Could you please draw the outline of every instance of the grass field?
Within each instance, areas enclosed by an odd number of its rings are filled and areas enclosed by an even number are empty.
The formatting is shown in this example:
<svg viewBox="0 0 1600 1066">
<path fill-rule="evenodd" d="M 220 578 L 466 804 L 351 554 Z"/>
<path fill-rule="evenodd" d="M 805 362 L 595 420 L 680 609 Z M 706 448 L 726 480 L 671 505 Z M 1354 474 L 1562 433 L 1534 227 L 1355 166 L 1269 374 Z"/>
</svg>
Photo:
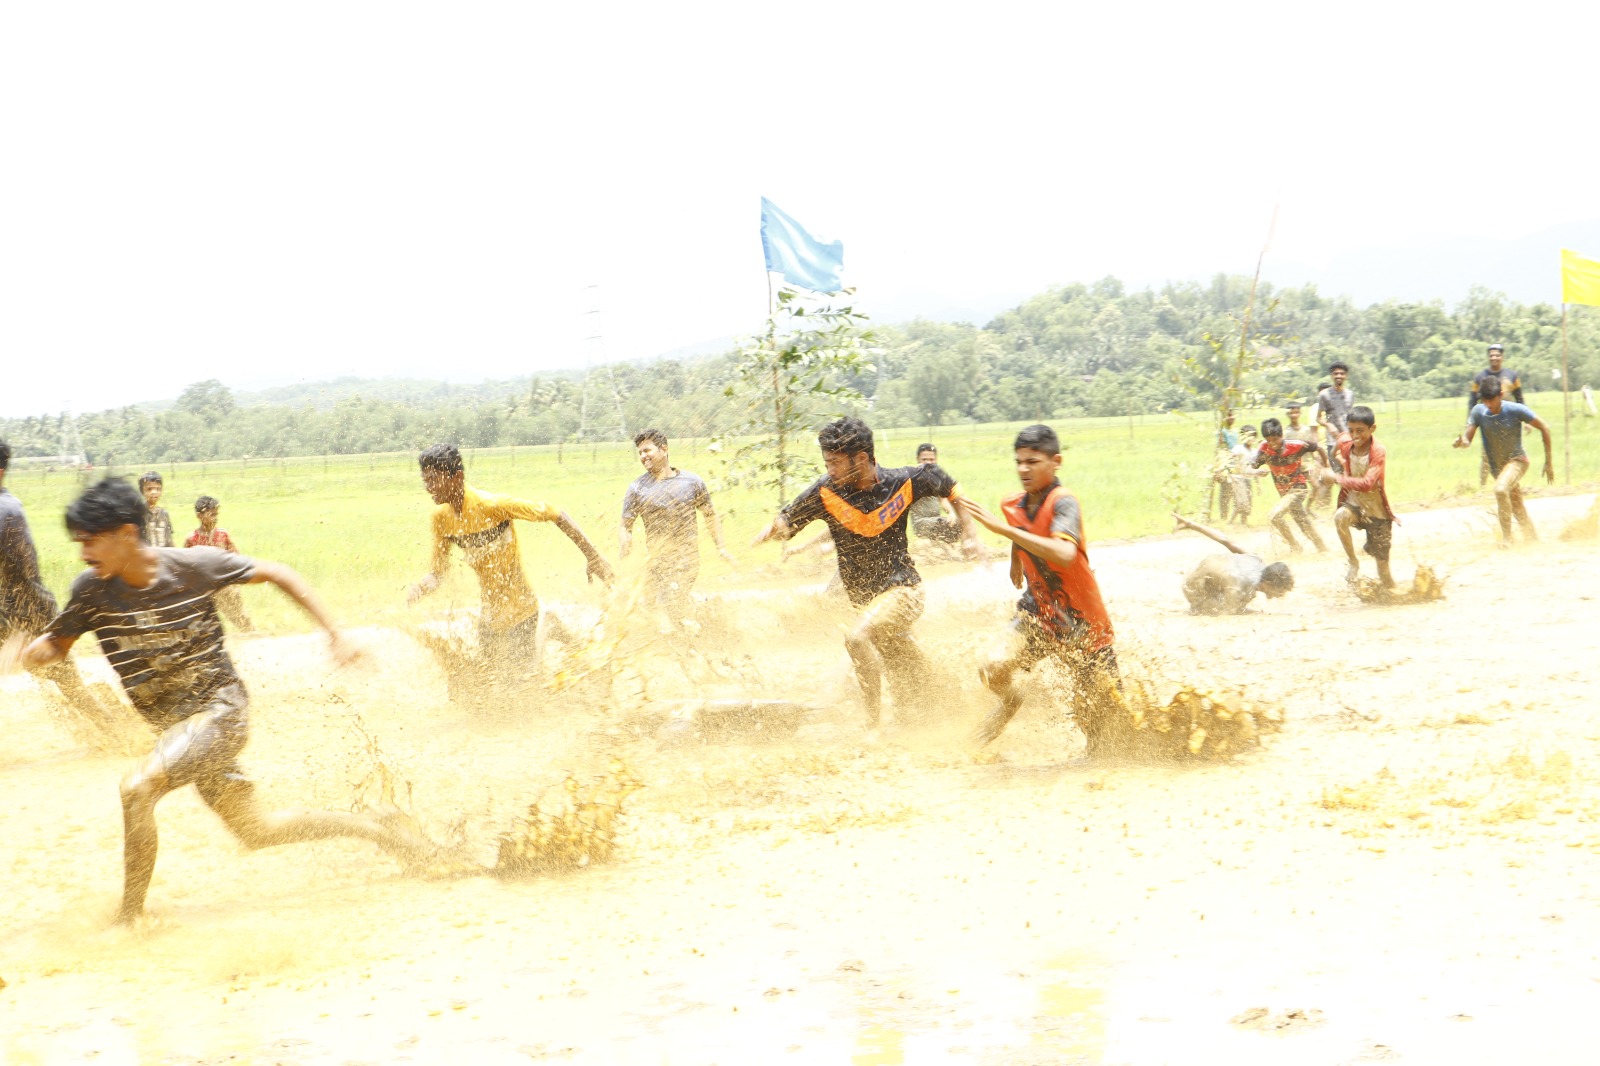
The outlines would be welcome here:
<svg viewBox="0 0 1600 1066">
<path fill-rule="evenodd" d="M 222 522 L 245 552 L 290 563 L 308 577 L 348 625 L 420 618 L 403 607 L 403 589 L 427 569 L 429 508 L 412 453 L 274 461 L 262 460 L 183 464 L 161 468 L 177 538 L 192 530 L 192 500 L 204 493 L 222 500 Z M 1143 416 L 1133 418 L 1077 419 L 1056 424 L 1067 448 L 1063 479 L 1082 501 L 1090 541 L 1131 538 L 1170 531 L 1162 489 L 1180 460 L 1202 469 L 1209 457 L 1210 423 L 1205 417 Z M 566 510 L 614 563 L 621 497 L 640 469 L 630 445 L 601 445 L 484 450 L 468 455 L 468 482 L 490 490 L 553 503 Z M 1455 451 L 1449 445 L 1463 420 L 1463 402 L 1452 399 L 1380 405 L 1378 433 L 1390 451 L 1389 494 L 1399 512 L 1451 498 L 1489 498 L 1477 485 L 1479 450 Z M 886 430 L 878 434 L 878 458 L 886 464 L 910 463 L 916 443 L 931 438 L 966 492 L 990 504 L 1015 489 L 1009 442 L 1022 423 Z M 81 566 L 60 524 L 61 511 L 81 485 L 77 474 L 18 466 L 5 483 L 27 506 L 47 583 L 60 597 Z M 711 484 L 735 555 L 744 566 L 776 560 L 777 548 L 747 546 L 775 509 L 773 498 L 718 486 L 726 465 L 700 441 L 680 440 L 671 449 L 675 465 L 701 473 Z M 582 596 L 583 569 L 577 552 L 551 527 L 523 527 L 520 532 L 528 574 L 541 594 L 560 599 Z M 1572 485 L 1591 488 L 1600 477 L 1600 420 L 1574 418 L 1571 442 Z M 259 625 L 268 630 L 299 629 L 306 624 L 289 602 L 265 590 L 250 589 L 246 600 Z M 452 579 L 427 603 L 433 608 L 476 604 L 476 580 L 458 566 Z M 1561 397 L 1552 392 L 1528 397 L 1553 428 L 1557 475 L 1562 471 Z M 1536 432 L 1526 439 L 1536 467 L 1525 484 L 1550 492 L 1536 476 L 1540 453 Z M 704 573 L 713 580 L 727 571 L 709 550 L 703 552 Z M 1238 420 L 1249 425 L 1274 412 L 1252 410 Z M 1258 495 L 1254 524 L 1264 523 L 1264 497 Z M 1203 500 L 1204 483 L 1196 480 L 1191 497 Z"/>
</svg>

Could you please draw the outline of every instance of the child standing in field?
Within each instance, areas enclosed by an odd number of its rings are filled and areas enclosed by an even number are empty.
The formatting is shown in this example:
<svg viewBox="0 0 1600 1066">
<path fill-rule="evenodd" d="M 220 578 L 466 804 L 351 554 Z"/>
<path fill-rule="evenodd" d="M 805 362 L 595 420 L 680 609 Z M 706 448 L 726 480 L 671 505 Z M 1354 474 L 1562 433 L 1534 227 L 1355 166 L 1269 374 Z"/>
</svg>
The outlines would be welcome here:
<svg viewBox="0 0 1600 1066">
<path fill-rule="evenodd" d="M 139 491 L 143 495 L 147 512 L 145 531 L 146 540 L 152 547 L 169 548 L 174 546 L 173 528 L 168 511 L 159 505 L 164 489 L 161 475 L 155 471 L 149 471 L 140 477 L 138 483 Z"/>
<path fill-rule="evenodd" d="M 1387 589 L 1395 585 L 1390 570 L 1393 525 L 1396 520 L 1386 494 L 1386 449 L 1375 437 L 1376 419 L 1370 407 L 1359 405 L 1349 410 L 1346 433 L 1337 443 L 1338 472 L 1321 468 L 1315 472 L 1320 481 L 1340 486 L 1335 517 L 1335 526 L 1349 564 L 1346 581 L 1354 585 L 1359 575 L 1359 564 L 1353 545 L 1352 529 L 1362 530 L 1366 533 L 1364 551 L 1375 559 L 1380 582 Z"/>
<path fill-rule="evenodd" d="M 217 525 L 220 508 L 219 500 L 204 494 L 194 504 L 199 527 L 185 539 L 184 548 L 191 548 L 199 546 L 214 547 L 227 552 L 237 553 L 237 547 L 228 532 Z M 254 628 L 245 610 L 238 589 L 230 586 L 217 591 L 215 599 L 218 610 L 229 623 L 242 632 L 252 632 Z"/>
<path fill-rule="evenodd" d="M 329 634 L 331 656 L 342 665 L 357 657 L 304 579 L 284 565 L 204 547 L 185 550 L 153 547 L 145 538 L 146 504 L 127 482 L 108 478 L 84 492 L 66 511 L 67 526 L 89 568 L 74 581 L 68 605 L 31 644 L 0 656 L 0 674 L 17 664 L 38 672 L 64 660 L 79 637 L 93 630 L 135 708 L 159 734 L 153 749 L 122 781 L 125 883 L 117 922 L 131 922 L 142 913 L 157 856 L 156 804 L 168 794 L 191 784 L 246 848 L 255 849 L 286 843 L 341 837 L 364 838 L 395 854 L 417 859 L 433 848 L 396 810 L 385 814 L 263 809 L 237 760 L 248 740 L 248 697 L 225 647 L 214 604 L 215 591 L 235 584 L 269 582 L 278 586 Z"/>
<path fill-rule="evenodd" d="M 981 746 L 994 741 L 1017 712 L 1024 699 L 1013 682 L 1017 673 L 1028 671 L 1049 655 L 1064 663 L 1074 679 L 1075 718 L 1086 737 L 1090 756 L 1106 753 L 1113 745 L 1114 716 L 1121 707 L 1119 673 L 1113 644 L 1114 632 L 1086 554 L 1087 548 L 1079 503 L 1060 483 L 1061 449 L 1057 433 L 1047 425 L 1033 425 L 1021 431 L 1014 442 L 1015 467 L 1024 491 L 1002 501 L 1003 521 L 967 497 L 958 497 L 954 504 L 974 522 L 1012 541 L 1010 578 L 1015 587 L 1025 589 L 1006 636 L 979 671 L 983 682 L 1001 701 L 979 729 L 976 739 Z"/>
</svg>

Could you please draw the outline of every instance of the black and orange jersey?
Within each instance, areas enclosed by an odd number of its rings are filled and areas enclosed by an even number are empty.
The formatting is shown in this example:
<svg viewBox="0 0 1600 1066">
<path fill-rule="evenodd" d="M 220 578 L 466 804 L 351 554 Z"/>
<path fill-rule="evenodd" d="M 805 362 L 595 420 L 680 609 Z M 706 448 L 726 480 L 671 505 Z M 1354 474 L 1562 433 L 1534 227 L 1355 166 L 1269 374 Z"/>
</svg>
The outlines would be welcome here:
<svg viewBox="0 0 1600 1066">
<path fill-rule="evenodd" d="M 864 490 L 835 484 L 825 475 L 803 491 L 780 513 L 794 533 L 815 519 L 826 521 L 836 546 L 840 578 L 851 601 L 860 607 L 891 587 L 917 585 L 921 581 L 907 550 L 907 523 L 912 502 L 929 497 L 956 498 L 960 492 L 954 479 L 935 464 L 894 468 L 875 467 L 876 481 Z"/>
<path fill-rule="evenodd" d="M 515 529 L 514 520 L 537 522 L 558 520 L 560 511 L 548 504 L 531 502 L 466 487 L 461 511 L 457 513 L 449 504 L 437 505 L 432 514 L 432 528 L 434 540 L 432 572 L 441 577 L 447 568 L 451 546 L 460 548 L 465 560 L 478 576 L 482 598 L 482 626 L 494 632 L 504 631 L 538 614 L 538 601 L 529 585 L 522 566 Z"/>
</svg>

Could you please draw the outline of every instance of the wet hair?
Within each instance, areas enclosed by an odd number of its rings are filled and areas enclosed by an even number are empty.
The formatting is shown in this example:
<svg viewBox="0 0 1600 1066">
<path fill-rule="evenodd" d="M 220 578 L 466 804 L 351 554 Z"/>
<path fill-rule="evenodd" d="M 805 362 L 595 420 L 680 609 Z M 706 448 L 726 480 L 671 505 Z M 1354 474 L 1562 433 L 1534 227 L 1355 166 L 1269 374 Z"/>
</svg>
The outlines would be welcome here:
<svg viewBox="0 0 1600 1066">
<path fill-rule="evenodd" d="M 1041 424 L 1033 424 L 1018 432 L 1013 444 L 1014 449 L 1029 449 L 1053 456 L 1061 453 L 1061 447 L 1058 435 L 1051 427 Z"/>
<path fill-rule="evenodd" d="M 875 459 L 873 432 L 862 420 L 851 417 L 843 417 L 825 425 L 818 433 L 818 441 L 822 451 L 851 456 L 863 452 Z"/>
<path fill-rule="evenodd" d="M 1292 590 L 1294 586 L 1294 578 L 1287 564 L 1281 561 L 1269 564 L 1264 567 L 1259 585 L 1263 590 L 1269 587 L 1282 593 L 1286 593 Z"/>
<path fill-rule="evenodd" d="M 1367 425 L 1374 428 L 1376 424 L 1375 414 L 1369 406 L 1359 405 L 1351 408 L 1346 421 Z"/>
<path fill-rule="evenodd" d="M 459 450 L 455 445 L 447 443 L 438 443 L 420 452 L 419 465 L 423 472 L 435 472 L 447 475 L 463 473 L 464 465 Z"/>
<path fill-rule="evenodd" d="M 936 457 L 938 453 L 937 447 L 932 442 L 927 442 L 918 445 L 915 453 L 918 457 L 925 452 L 932 452 Z"/>
<path fill-rule="evenodd" d="M 1479 389 L 1479 395 L 1482 400 L 1501 396 L 1503 392 L 1502 383 L 1498 376 L 1491 376 L 1485 378 L 1481 383 Z"/>
<path fill-rule="evenodd" d="M 1327 370 L 1330 374 L 1335 370 L 1342 370 L 1348 373 L 1349 369 L 1348 365 L 1341 361 L 1336 361 L 1328 366 Z"/>
<path fill-rule="evenodd" d="M 1257 427 L 1253 425 L 1244 425 L 1239 432 L 1241 436 L 1254 436 L 1258 435 Z"/>
<path fill-rule="evenodd" d="M 1262 421 L 1260 431 L 1263 437 L 1283 436 L 1283 427 L 1281 422 L 1277 418 L 1269 417 Z"/>
<path fill-rule="evenodd" d="M 136 526 L 143 541 L 148 511 L 141 492 L 126 481 L 118 478 L 106 478 L 84 491 L 66 510 L 65 523 L 69 532 L 94 535 L 117 530 L 126 525 Z"/>
<path fill-rule="evenodd" d="M 203 495 L 196 499 L 194 506 L 195 513 L 198 515 L 210 511 L 218 510 L 220 506 L 219 500 L 209 495 Z"/>
<path fill-rule="evenodd" d="M 11 446 L 6 441 L 0 440 L 0 470 L 8 470 L 12 452 Z"/>
<path fill-rule="evenodd" d="M 633 437 L 633 442 L 636 447 L 649 440 L 661 450 L 668 450 L 668 440 L 665 434 L 660 430 L 651 428 L 641 431 Z"/>
<path fill-rule="evenodd" d="M 147 472 L 139 477 L 138 482 L 139 489 L 142 491 L 146 485 L 152 483 L 160 485 L 164 484 L 161 475 L 157 472 L 152 470 Z"/>
</svg>

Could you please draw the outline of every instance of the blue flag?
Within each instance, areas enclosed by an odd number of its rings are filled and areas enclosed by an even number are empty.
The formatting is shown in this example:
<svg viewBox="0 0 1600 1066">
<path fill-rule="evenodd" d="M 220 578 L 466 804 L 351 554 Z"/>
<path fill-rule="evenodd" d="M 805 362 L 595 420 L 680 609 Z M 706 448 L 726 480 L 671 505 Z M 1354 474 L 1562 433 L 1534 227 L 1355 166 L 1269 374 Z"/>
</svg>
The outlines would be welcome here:
<svg viewBox="0 0 1600 1066">
<path fill-rule="evenodd" d="M 842 242 L 822 243 L 813 237 L 793 219 L 764 197 L 761 201 L 761 233 L 767 270 L 781 273 L 788 284 L 818 292 L 831 293 L 840 291 L 843 250 Z"/>
</svg>

